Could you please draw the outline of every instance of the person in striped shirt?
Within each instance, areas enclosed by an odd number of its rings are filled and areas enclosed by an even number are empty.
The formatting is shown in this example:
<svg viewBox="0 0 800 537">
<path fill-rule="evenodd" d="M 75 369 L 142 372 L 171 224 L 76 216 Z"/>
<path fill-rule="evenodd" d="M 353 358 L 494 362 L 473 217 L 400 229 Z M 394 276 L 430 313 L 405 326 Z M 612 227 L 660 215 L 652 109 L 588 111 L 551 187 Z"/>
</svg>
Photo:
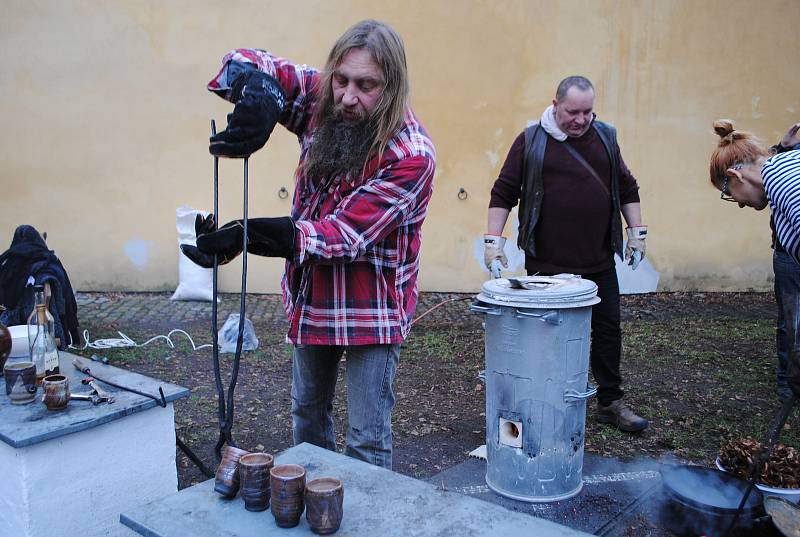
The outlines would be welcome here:
<svg viewBox="0 0 800 537">
<path fill-rule="evenodd" d="M 776 275 L 776 297 L 785 327 L 788 362 L 786 366 L 785 381 L 794 395 L 800 395 L 800 342 L 797 337 L 800 330 L 800 276 L 797 271 L 800 267 L 800 151 L 790 149 L 800 142 L 797 134 L 800 129 L 800 123 L 792 126 L 778 148 L 769 149 L 751 133 L 734 129 L 733 121 L 722 119 L 714 123 L 714 128 L 720 139 L 718 146 L 712 154 L 710 166 L 710 177 L 712 184 L 721 192 L 720 199 L 737 203 L 741 207 L 750 207 L 760 211 L 770 205 L 775 241 L 792 262 L 779 265 L 774 264 Z M 780 391 L 783 374 L 779 363 L 778 380 Z M 779 353 L 781 351 L 780 322 L 777 337 Z"/>
<path fill-rule="evenodd" d="M 297 136 L 301 148 L 290 217 L 248 219 L 248 253 L 287 259 L 282 284 L 284 305 L 288 320 L 287 341 L 294 345 L 292 390 L 293 442 L 309 442 L 331 450 L 336 450 L 332 405 L 340 360 L 346 358 L 348 425 L 345 453 L 370 463 L 392 468 L 391 414 L 395 403 L 393 385 L 402 343 L 409 331 L 418 296 L 417 285 L 422 226 L 431 196 L 436 156 L 432 141 L 408 104 L 409 87 L 404 46 L 399 35 L 385 23 L 368 19 L 352 26 L 335 42 L 323 71 L 296 64 L 259 49 L 238 49 L 223 57 L 223 67 L 207 88 L 235 104 L 226 129 L 211 138 L 210 150 L 213 155 L 236 158 L 247 156 L 264 146 L 277 122 Z M 242 252 L 243 222 L 233 221 L 214 232 L 214 220 L 199 219 L 197 247 L 185 246 L 184 253 L 201 266 L 211 266 L 214 254 L 227 263 Z"/>
</svg>

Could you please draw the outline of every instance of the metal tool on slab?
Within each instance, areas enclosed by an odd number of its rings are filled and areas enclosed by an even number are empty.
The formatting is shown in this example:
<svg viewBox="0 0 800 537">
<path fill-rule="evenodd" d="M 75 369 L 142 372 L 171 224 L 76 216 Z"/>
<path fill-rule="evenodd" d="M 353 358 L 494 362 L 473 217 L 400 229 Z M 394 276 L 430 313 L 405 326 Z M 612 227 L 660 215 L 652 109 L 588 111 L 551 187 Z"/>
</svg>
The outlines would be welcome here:
<svg viewBox="0 0 800 537">
<path fill-rule="evenodd" d="M 105 401 L 101 397 L 96 394 L 70 393 L 70 400 L 81 401 L 86 401 L 90 402 L 94 405 L 97 405 Z"/>
<path fill-rule="evenodd" d="M 98 397 L 105 401 L 109 403 L 114 403 L 114 398 L 111 394 L 107 392 L 101 387 L 99 385 L 97 381 L 94 377 L 88 377 L 81 380 L 83 385 L 89 385 L 94 391 Z"/>
<path fill-rule="evenodd" d="M 163 389 L 159 386 L 159 397 L 128 386 L 118 384 L 110 380 L 99 377 L 92 372 L 86 361 L 80 358 L 74 358 L 73 363 L 75 368 L 91 377 L 82 381 L 84 384 L 89 383 L 96 391 L 98 388 L 97 381 L 98 381 L 113 387 L 152 399 L 158 403 L 162 407 L 164 408 L 168 405 L 164 395 Z M 110 397 L 109 392 L 103 392 Z"/>
</svg>

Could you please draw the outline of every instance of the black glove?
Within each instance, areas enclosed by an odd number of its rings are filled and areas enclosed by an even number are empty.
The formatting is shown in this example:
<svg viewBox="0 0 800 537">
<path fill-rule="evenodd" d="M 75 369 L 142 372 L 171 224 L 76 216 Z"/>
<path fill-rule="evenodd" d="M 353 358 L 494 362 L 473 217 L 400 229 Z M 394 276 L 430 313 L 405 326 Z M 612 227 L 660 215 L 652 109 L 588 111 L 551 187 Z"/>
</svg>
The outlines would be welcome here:
<svg viewBox="0 0 800 537">
<path fill-rule="evenodd" d="M 218 230 L 214 232 L 215 222 L 213 214 L 204 217 L 198 213 L 195 223 L 195 232 L 198 239 L 203 236 L 213 233 L 221 234 L 229 238 L 230 249 L 223 251 L 206 253 L 200 250 L 197 246 L 185 244 L 180 245 L 181 251 L 194 263 L 204 268 L 212 268 L 214 260 L 214 253 L 217 253 L 217 261 L 220 266 L 228 263 L 237 257 L 242 251 L 242 232 L 241 221 L 234 221 L 227 224 Z"/>
<path fill-rule="evenodd" d="M 231 86 L 235 106 L 233 112 L 227 115 L 228 124 L 226 129 L 211 137 L 209 149 L 212 155 L 223 157 L 238 158 L 247 157 L 265 145 L 277 122 L 285 102 L 285 96 L 278 81 L 266 73 L 256 70 L 247 70 L 236 77 Z"/>
<path fill-rule="evenodd" d="M 214 224 L 213 215 L 204 218 L 199 215 L 196 219 L 197 246 L 181 245 L 181 249 L 186 256 L 196 264 L 205 268 L 213 267 L 213 255 L 217 254 L 219 266 L 231 261 L 242 252 L 243 234 L 243 220 L 237 220 L 228 223 L 217 231 L 213 231 Z M 294 252 L 294 223 L 290 217 L 260 218 L 248 219 L 248 253 L 268 257 L 281 257 L 292 259 Z"/>
</svg>

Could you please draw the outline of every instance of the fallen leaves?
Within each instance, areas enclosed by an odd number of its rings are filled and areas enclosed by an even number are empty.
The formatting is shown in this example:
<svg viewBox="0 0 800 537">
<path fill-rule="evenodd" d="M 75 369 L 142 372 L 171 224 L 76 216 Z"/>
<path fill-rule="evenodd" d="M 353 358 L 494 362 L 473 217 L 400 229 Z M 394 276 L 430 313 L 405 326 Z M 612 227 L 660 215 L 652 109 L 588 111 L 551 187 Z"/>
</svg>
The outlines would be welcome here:
<svg viewBox="0 0 800 537">
<path fill-rule="evenodd" d="M 796 450 L 777 442 L 769 459 L 764 466 L 757 479 L 759 483 L 773 487 L 784 488 L 800 488 L 800 459 Z M 727 471 L 744 478 L 749 478 L 754 462 L 763 455 L 763 447 L 757 440 L 749 438 L 738 440 L 733 440 L 726 443 L 720 448 L 719 462 Z"/>
</svg>

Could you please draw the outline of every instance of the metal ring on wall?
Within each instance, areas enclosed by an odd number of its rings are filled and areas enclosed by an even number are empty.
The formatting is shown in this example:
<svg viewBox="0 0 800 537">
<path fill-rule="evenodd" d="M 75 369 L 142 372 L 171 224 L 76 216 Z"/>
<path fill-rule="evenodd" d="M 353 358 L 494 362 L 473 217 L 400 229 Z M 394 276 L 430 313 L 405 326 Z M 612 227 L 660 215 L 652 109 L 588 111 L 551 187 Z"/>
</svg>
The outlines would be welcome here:
<svg viewBox="0 0 800 537">
<path fill-rule="evenodd" d="M 468 194 L 466 190 L 462 187 L 459 190 L 457 195 L 458 199 L 462 200 L 466 200 L 468 198 Z"/>
<path fill-rule="evenodd" d="M 278 197 L 281 199 L 285 199 L 287 198 L 289 194 L 288 190 L 284 187 L 283 186 L 279 189 L 278 193 Z"/>
</svg>

